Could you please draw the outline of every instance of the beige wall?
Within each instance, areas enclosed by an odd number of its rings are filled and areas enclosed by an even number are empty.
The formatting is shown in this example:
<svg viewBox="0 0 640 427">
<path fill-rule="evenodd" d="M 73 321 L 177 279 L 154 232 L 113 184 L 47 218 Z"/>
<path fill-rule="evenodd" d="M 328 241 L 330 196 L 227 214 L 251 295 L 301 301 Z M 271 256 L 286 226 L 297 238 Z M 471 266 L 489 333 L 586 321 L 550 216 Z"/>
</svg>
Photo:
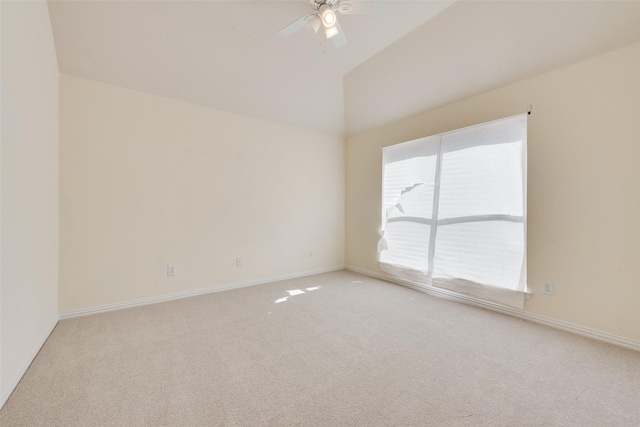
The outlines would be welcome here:
<svg viewBox="0 0 640 427">
<path fill-rule="evenodd" d="M 4 399 L 30 361 L 57 319 L 58 308 L 58 67 L 47 6 L 43 1 L 5 2 L 1 1 L 2 50 L 1 149 L 1 224 L 0 228 L 2 260 L 0 282 L 1 330 L 0 396 Z"/>
<path fill-rule="evenodd" d="M 183 103 L 176 101 L 63 75 L 61 79 L 60 159 L 61 181 L 60 312 L 210 287 L 344 266 L 344 140 Z M 166 270 L 169 263 L 177 266 L 177 276 L 168 277 Z M 242 258 L 242 267 L 236 268 L 236 257 Z"/>
<path fill-rule="evenodd" d="M 640 276 L 640 166 L 640 43 L 629 47 L 434 110 L 349 138 L 347 144 L 346 265 L 378 272 L 376 248 L 380 229 L 381 147 L 526 111 L 529 104 L 534 106 L 529 120 L 528 173 L 528 284 L 533 297 L 524 303 L 526 311 L 573 323 L 631 339 L 640 340 L 640 288 L 637 281 Z M 541 295 L 541 285 L 546 280 L 555 282 L 555 296 Z"/>
</svg>

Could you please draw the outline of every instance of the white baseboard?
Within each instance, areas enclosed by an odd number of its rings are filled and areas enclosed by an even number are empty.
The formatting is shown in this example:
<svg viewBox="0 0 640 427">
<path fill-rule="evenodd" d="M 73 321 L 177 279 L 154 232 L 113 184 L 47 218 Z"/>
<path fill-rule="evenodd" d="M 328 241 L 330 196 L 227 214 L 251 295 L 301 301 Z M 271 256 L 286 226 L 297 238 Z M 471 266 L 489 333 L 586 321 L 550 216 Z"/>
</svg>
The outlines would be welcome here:
<svg viewBox="0 0 640 427">
<path fill-rule="evenodd" d="M 41 335 L 33 350 L 24 361 L 21 368 L 12 381 L 0 397 L 0 410 L 9 398 L 33 361 L 52 332 L 57 324 L 60 317 L 56 316 L 47 327 Z"/>
<path fill-rule="evenodd" d="M 185 291 L 128 301 L 68 311 L 60 314 L 60 320 L 129 308 L 164 302 L 172 300 L 190 297 L 240 288 L 268 283 L 335 271 L 343 270 L 344 266 L 335 267 L 317 270 L 294 273 L 285 275 L 233 283 L 219 285 L 195 290 Z"/>
<path fill-rule="evenodd" d="M 418 284 L 386 274 L 372 271 L 353 266 L 346 266 L 345 269 L 407 287 L 432 295 L 464 303 L 498 312 L 566 331 L 590 338 L 627 348 L 640 351 L 640 341 L 614 335 L 609 333 L 536 314 L 527 312 L 519 309 L 498 304 L 433 286 Z"/>
</svg>

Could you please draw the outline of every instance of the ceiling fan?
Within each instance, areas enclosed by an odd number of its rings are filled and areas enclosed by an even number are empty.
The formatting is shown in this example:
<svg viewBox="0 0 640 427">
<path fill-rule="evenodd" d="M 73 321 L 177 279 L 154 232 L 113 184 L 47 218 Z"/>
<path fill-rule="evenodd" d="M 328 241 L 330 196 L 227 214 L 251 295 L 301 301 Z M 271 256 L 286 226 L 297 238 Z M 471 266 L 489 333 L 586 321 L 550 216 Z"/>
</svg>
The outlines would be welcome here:
<svg viewBox="0 0 640 427">
<path fill-rule="evenodd" d="M 331 40 L 334 46 L 338 48 L 347 44 L 347 39 L 338 21 L 336 12 L 345 15 L 352 14 L 375 13 L 384 13 L 388 8 L 388 4 L 387 0 L 308 0 L 313 9 L 313 13 L 309 13 L 302 16 L 281 29 L 278 33 L 283 36 L 291 36 L 306 26 L 312 29 L 316 35 L 321 26 L 324 27 L 325 37 Z"/>
</svg>

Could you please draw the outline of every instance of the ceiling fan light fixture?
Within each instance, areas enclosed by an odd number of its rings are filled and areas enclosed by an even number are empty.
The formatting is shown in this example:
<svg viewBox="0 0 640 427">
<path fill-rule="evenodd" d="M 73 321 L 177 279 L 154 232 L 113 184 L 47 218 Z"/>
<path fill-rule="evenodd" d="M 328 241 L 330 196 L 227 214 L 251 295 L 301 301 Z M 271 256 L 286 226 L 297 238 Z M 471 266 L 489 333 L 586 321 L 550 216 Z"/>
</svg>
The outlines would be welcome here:
<svg viewBox="0 0 640 427">
<path fill-rule="evenodd" d="M 320 17 L 321 15 L 322 22 L 326 29 L 336 26 L 337 18 L 335 12 L 328 6 L 325 4 L 320 7 L 319 11 Z"/>
<path fill-rule="evenodd" d="M 309 25 L 314 34 L 317 34 L 322 24 L 321 21 L 322 21 L 320 17 L 318 15 L 314 15 L 312 19 L 310 20 Z"/>
<path fill-rule="evenodd" d="M 327 39 L 329 39 L 339 34 L 339 30 L 338 30 L 337 26 L 333 25 L 335 26 L 325 28 L 325 35 Z"/>
</svg>

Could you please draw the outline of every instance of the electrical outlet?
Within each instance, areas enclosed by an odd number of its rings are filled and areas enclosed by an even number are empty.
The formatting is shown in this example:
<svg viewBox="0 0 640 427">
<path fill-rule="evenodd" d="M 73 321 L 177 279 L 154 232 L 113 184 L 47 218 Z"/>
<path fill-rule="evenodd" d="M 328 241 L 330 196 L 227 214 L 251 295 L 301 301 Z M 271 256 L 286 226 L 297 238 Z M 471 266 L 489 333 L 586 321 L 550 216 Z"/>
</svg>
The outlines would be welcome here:
<svg viewBox="0 0 640 427">
<path fill-rule="evenodd" d="M 236 267 L 238 268 L 242 267 L 242 262 L 241 258 L 236 258 Z"/>
<path fill-rule="evenodd" d="M 308 251 L 308 256 L 309 258 L 313 258 L 313 251 L 311 250 Z"/>
<path fill-rule="evenodd" d="M 545 282 L 543 285 L 543 294 L 548 295 L 554 295 L 554 283 L 552 282 Z"/>
<path fill-rule="evenodd" d="M 176 266 L 174 265 L 168 265 L 167 268 L 167 276 L 175 276 L 176 274 Z"/>
</svg>

